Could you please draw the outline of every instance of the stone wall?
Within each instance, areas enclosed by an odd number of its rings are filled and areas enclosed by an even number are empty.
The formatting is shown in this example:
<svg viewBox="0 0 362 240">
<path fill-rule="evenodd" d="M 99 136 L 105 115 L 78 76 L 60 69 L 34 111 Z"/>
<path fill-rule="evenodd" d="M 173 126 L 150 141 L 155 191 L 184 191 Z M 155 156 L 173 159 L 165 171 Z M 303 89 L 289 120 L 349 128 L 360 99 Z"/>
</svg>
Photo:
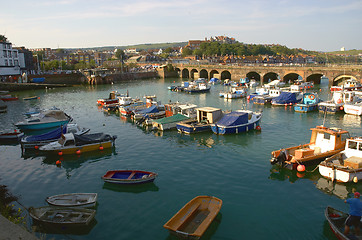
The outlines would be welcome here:
<svg viewBox="0 0 362 240">
<path fill-rule="evenodd" d="M 83 74 L 79 73 L 73 73 L 71 74 L 54 74 L 34 75 L 28 75 L 28 82 L 31 82 L 31 79 L 34 78 L 39 78 L 44 77 L 45 79 L 44 84 L 68 84 L 75 85 L 80 84 L 87 83 L 87 79 Z"/>
</svg>

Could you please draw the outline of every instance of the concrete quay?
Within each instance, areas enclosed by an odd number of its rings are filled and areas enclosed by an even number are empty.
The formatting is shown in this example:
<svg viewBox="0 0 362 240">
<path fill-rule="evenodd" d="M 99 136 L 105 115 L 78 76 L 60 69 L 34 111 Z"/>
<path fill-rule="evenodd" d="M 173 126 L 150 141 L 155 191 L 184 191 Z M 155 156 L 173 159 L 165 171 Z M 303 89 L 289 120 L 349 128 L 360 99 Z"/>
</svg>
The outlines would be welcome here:
<svg viewBox="0 0 362 240">
<path fill-rule="evenodd" d="M 0 239 L 3 240 L 40 240 L 35 235 L 29 232 L 24 228 L 10 221 L 4 217 L 0 214 Z"/>
<path fill-rule="evenodd" d="M 70 87 L 74 85 L 66 84 L 47 84 L 29 83 L 12 83 L 0 82 L 0 90 L 3 91 L 11 91 L 9 92 L 16 91 L 33 90 L 38 89 L 55 88 L 62 87 Z"/>
</svg>

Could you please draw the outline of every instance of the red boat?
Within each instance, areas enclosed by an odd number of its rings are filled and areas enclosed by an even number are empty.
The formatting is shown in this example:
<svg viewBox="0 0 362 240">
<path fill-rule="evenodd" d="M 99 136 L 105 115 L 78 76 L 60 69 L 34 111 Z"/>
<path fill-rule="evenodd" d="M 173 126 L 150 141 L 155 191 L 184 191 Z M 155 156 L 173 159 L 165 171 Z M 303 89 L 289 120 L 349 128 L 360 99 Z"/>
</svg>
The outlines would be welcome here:
<svg viewBox="0 0 362 240">
<path fill-rule="evenodd" d="M 18 100 L 18 97 L 15 97 L 9 94 L 5 95 L 0 95 L 0 99 L 4 101 L 13 101 Z"/>
<path fill-rule="evenodd" d="M 102 106 L 105 105 L 111 104 L 118 103 L 118 97 L 122 96 L 124 96 L 116 91 L 112 91 L 111 93 L 110 91 L 109 98 L 107 99 L 99 99 L 97 100 L 97 104 Z"/>
</svg>

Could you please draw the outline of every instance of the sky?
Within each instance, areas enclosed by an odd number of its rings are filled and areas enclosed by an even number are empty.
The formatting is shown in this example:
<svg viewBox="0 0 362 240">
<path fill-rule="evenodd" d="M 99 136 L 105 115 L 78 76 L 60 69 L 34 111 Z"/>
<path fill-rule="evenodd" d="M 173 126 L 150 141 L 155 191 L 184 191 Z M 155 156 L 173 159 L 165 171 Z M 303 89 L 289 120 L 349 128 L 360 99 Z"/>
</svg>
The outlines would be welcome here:
<svg viewBox="0 0 362 240">
<path fill-rule="evenodd" d="M 362 49 L 362 0 L 211 0 L 59 0 L 18 0 L 14 1 L 0 0 L 1 11 L 0 18 L 0 34 L 6 36 L 13 46 L 31 48 L 80 48 L 110 46 L 124 46 L 148 43 L 159 43 L 186 42 L 190 40 L 201 40 L 215 36 L 226 36 L 235 38 L 237 41 L 249 44 L 278 44 L 293 48 L 301 48 L 306 50 L 325 51 L 338 51 L 344 46 L 346 50 L 355 49 Z"/>
</svg>

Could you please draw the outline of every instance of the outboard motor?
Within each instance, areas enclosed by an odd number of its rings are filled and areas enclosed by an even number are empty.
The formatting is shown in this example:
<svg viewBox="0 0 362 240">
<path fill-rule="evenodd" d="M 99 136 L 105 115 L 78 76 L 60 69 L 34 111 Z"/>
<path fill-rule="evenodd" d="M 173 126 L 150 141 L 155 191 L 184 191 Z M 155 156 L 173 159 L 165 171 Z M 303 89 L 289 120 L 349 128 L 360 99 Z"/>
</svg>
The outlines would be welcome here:
<svg viewBox="0 0 362 240">
<path fill-rule="evenodd" d="M 274 165 L 278 163 L 279 164 L 282 166 L 283 166 L 285 162 L 288 158 L 287 156 L 287 152 L 284 148 L 282 151 L 281 149 L 279 156 L 275 157 L 273 157 L 270 161 L 272 165 Z"/>
</svg>

